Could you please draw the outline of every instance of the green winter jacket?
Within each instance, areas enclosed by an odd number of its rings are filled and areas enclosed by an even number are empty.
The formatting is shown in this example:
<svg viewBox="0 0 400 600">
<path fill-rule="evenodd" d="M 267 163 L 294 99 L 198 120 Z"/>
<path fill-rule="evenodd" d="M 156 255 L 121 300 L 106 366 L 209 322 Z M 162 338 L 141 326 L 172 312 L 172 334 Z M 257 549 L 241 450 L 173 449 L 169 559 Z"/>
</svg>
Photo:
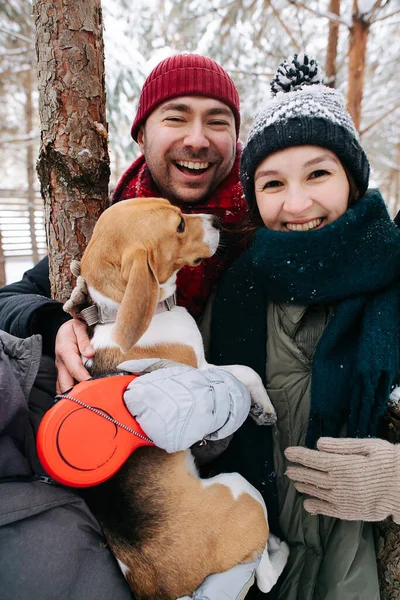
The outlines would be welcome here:
<svg viewBox="0 0 400 600">
<path fill-rule="evenodd" d="M 270 525 L 273 531 L 287 541 L 290 547 L 290 554 L 287 566 L 278 583 L 269 594 L 263 595 L 254 584 L 247 596 L 248 600 L 259 600 L 266 598 L 273 600 L 380 600 L 372 523 L 342 521 L 324 516 L 312 516 L 303 509 L 304 496 L 297 492 L 293 484 L 284 474 L 288 464 L 283 451 L 289 446 L 305 445 L 310 406 L 311 362 L 314 350 L 333 311 L 323 306 L 299 306 L 269 302 L 267 314 L 267 349 L 266 380 L 268 392 L 277 412 L 277 422 L 272 433 L 270 429 L 257 426 L 250 418 L 234 436 L 226 452 L 214 463 L 209 475 L 224 471 L 238 471 L 260 490 L 267 502 Z M 276 476 L 278 498 L 275 510 L 269 467 L 273 457 L 268 452 L 272 437 L 274 472 Z"/>
<path fill-rule="evenodd" d="M 315 347 L 330 317 L 328 309 L 314 306 L 306 307 L 270 302 L 268 308 L 267 364 L 266 368 L 268 392 L 277 412 L 278 418 L 274 437 L 274 458 L 277 481 L 279 509 L 279 521 L 283 536 L 290 546 L 290 557 L 282 579 L 278 600 L 375 600 L 380 599 L 374 545 L 371 523 L 349 522 L 321 516 L 311 516 L 303 508 L 303 496 L 296 491 L 293 484 L 285 475 L 287 463 L 283 450 L 289 446 L 305 445 L 310 405 L 311 361 Z"/>
</svg>

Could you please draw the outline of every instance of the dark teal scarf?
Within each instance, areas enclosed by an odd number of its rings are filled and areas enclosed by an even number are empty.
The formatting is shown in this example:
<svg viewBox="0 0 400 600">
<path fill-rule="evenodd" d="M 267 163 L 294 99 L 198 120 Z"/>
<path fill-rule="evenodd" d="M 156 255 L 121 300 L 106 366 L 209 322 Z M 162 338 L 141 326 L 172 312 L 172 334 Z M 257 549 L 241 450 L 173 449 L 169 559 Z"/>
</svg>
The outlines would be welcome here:
<svg viewBox="0 0 400 600">
<path fill-rule="evenodd" d="M 354 437 L 376 436 L 379 421 L 386 410 L 388 397 L 399 371 L 400 325 L 400 231 L 390 219 L 380 193 L 374 189 L 335 222 L 315 231 L 303 232 L 278 232 L 265 229 L 258 231 L 251 246 L 235 264 L 220 288 L 213 313 L 212 358 L 220 364 L 227 362 L 243 362 L 255 368 L 265 380 L 266 350 L 266 306 L 268 299 L 300 305 L 325 303 L 335 305 L 335 311 L 318 344 L 312 361 L 311 404 L 306 445 L 313 446 L 320 435 L 337 437 L 343 424 L 347 424 L 347 436 Z"/>
</svg>

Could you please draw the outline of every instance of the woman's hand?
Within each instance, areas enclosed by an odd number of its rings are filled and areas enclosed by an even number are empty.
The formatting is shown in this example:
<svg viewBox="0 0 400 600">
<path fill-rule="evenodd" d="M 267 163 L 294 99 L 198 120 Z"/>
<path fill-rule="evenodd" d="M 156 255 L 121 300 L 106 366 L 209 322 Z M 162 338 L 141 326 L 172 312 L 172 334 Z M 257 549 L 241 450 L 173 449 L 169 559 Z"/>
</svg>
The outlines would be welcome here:
<svg viewBox="0 0 400 600">
<path fill-rule="evenodd" d="M 380 439 L 348 439 L 320 438 L 317 443 L 318 451 L 300 447 L 293 447 L 285 449 L 285 454 L 288 460 L 302 466 L 289 466 L 286 472 L 298 491 L 311 496 L 304 501 L 304 508 L 312 514 L 321 514 L 346 520 L 380 521 L 391 515 L 395 521 L 400 524 L 400 445 L 394 445 Z"/>
<path fill-rule="evenodd" d="M 92 358 L 95 354 L 90 342 L 87 331 L 87 326 L 84 322 L 77 319 L 73 319 L 63 324 L 59 329 L 56 337 L 55 346 L 55 360 L 58 373 L 56 388 L 57 393 L 62 393 L 71 388 L 76 383 L 90 378 L 90 375 L 83 365 L 81 355 L 87 358 Z"/>
</svg>

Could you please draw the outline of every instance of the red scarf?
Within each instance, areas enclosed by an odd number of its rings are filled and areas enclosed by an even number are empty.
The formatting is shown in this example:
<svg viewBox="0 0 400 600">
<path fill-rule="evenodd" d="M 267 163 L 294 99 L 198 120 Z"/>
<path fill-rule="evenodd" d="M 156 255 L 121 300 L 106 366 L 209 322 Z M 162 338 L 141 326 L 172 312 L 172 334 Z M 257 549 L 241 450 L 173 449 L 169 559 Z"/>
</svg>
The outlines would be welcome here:
<svg viewBox="0 0 400 600">
<path fill-rule="evenodd" d="M 235 237 L 231 235 L 227 246 L 223 251 L 219 249 L 217 254 L 195 267 L 185 267 L 179 271 L 177 278 L 177 304 L 186 307 L 193 317 L 198 318 L 203 311 L 213 288 L 227 268 L 240 253 Z M 193 206 L 179 205 L 183 212 L 188 214 L 203 213 L 216 215 L 220 220 L 223 227 L 230 227 L 236 225 L 244 219 L 247 214 L 247 204 L 245 200 L 239 178 L 239 168 L 242 145 L 238 142 L 235 162 L 229 175 L 219 186 L 212 197 Z M 144 156 L 140 156 L 124 173 L 118 183 L 113 194 L 112 203 L 135 197 L 157 197 L 161 196 L 152 177 L 145 161 Z"/>
</svg>

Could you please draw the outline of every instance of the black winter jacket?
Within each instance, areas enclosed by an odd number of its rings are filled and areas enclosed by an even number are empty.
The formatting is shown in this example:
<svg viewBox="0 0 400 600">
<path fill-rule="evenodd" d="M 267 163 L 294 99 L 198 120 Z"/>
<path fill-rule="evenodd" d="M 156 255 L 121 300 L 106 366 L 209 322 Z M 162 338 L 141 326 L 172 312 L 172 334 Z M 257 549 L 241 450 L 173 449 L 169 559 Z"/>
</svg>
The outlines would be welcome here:
<svg viewBox="0 0 400 600">
<path fill-rule="evenodd" d="M 6 286 L 0 289 L 0 329 L 20 338 L 25 338 L 33 334 L 41 334 L 43 342 L 43 352 L 50 356 L 54 356 L 55 337 L 60 326 L 71 317 L 62 311 L 62 304 L 52 299 L 50 293 L 49 270 L 48 257 L 45 257 L 36 265 L 25 273 L 21 281 Z"/>
<path fill-rule="evenodd" d="M 0 331 L 0 483 L 0 600 L 53 600 L 57 598 L 72 600 L 132 600 L 133 596 L 116 562 L 107 547 L 99 525 L 82 499 L 73 489 L 46 483 L 45 474 L 37 457 L 35 439 L 37 428 L 44 413 L 54 402 L 56 372 L 53 359 L 41 355 L 41 336 L 35 336 L 22 340 Z"/>
</svg>

